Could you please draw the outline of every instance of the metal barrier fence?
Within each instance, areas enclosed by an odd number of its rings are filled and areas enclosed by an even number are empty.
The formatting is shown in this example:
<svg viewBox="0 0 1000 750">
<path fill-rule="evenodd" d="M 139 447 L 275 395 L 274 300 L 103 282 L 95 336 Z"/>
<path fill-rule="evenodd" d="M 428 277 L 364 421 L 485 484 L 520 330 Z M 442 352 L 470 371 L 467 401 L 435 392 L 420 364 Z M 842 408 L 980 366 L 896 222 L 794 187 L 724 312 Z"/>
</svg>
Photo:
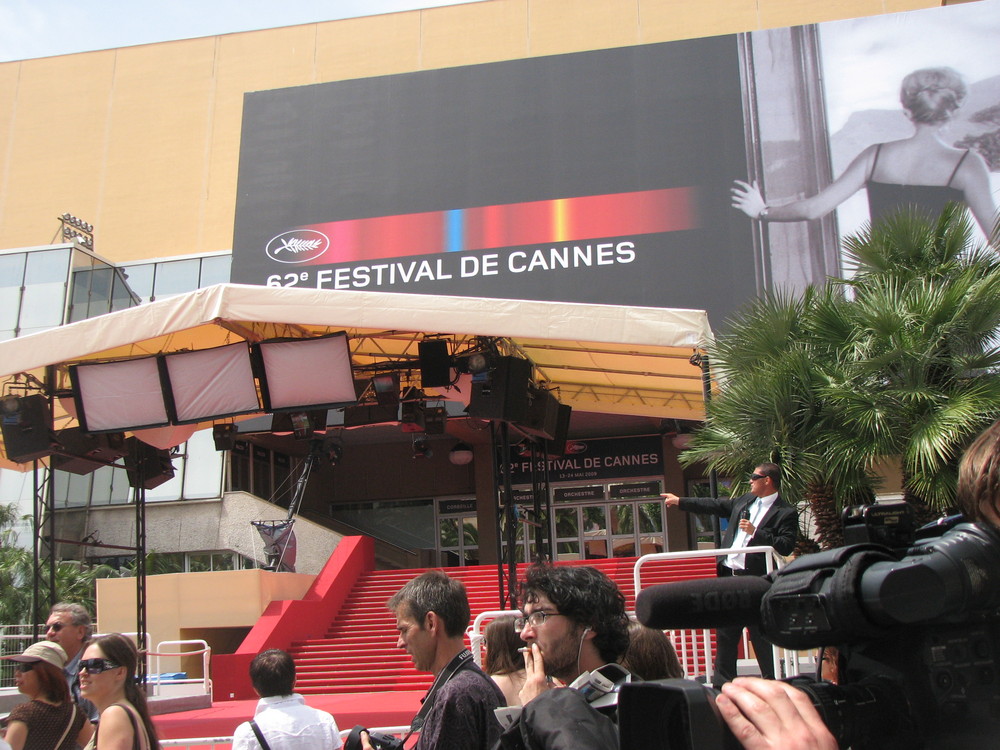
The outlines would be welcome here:
<svg viewBox="0 0 1000 750">
<path fill-rule="evenodd" d="M 515 616 L 520 616 L 520 610 L 493 610 L 480 613 L 475 617 L 471 626 L 467 629 L 467 633 L 470 643 L 470 649 L 477 665 L 483 667 L 483 651 L 485 644 L 485 634 L 483 625 L 486 621 L 490 621 L 498 617 L 514 615 Z"/>
<path fill-rule="evenodd" d="M 754 546 L 741 548 L 710 549 L 647 554 L 637 559 L 633 569 L 633 579 L 636 595 L 642 590 L 641 576 L 643 567 L 659 561 L 725 556 L 731 554 L 765 554 L 765 568 L 767 573 L 785 566 L 786 561 L 769 546 Z M 673 642 L 686 675 L 690 677 L 705 674 L 707 683 L 711 681 L 714 665 L 709 657 L 711 653 L 711 630 L 666 631 Z M 800 661 L 797 652 L 772 646 L 772 659 L 776 675 L 789 677 L 800 674 Z M 742 638 L 744 655 L 751 653 L 748 635 L 745 630 Z M 743 659 L 738 663 L 757 666 L 754 659 Z"/>
<path fill-rule="evenodd" d="M 29 645 L 34 642 L 33 629 L 37 626 L 39 638 L 43 638 L 46 631 L 45 624 L 35 626 L 28 624 L 0 625 L 0 656 L 7 656 L 21 653 Z M 0 688 L 10 688 L 15 686 L 14 673 L 14 663 L 3 659 L 0 663 Z"/>
<path fill-rule="evenodd" d="M 233 736 L 166 739 L 159 740 L 161 747 L 175 748 L 179 750 L 228 750 L 232 743 Z M 371 731 L 402 737 L 409 731 L 409 726 L 390 726 L 386 727 L 370 727 Z M 342 740 L 346 740 L 352 729 L 340 730 L 340 736 Z"/>
</svg>

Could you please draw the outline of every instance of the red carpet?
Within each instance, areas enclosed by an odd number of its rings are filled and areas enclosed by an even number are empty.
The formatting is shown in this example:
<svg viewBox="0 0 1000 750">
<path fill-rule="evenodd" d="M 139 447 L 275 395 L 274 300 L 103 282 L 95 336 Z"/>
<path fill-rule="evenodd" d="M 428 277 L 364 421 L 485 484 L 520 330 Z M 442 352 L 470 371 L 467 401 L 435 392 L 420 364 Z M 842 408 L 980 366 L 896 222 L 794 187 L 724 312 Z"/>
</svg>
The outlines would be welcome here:
<svg viewBox="0 0 1000 750">
<path fill-rule="evenodd" d="M 308 705 L 332 713 L 340 730 L 350 729 L 357 724 L 372 727 L 407 725 L 418 710 L 425 691 L 391 691 L 387 692 L 305 696 Z M 231 736 L 237 725 L 253 717 L 256 700 L 217 702 L 208 708 L 155 716 L 154 721 L 161 738 L 170 739 Z"/>
</svg>

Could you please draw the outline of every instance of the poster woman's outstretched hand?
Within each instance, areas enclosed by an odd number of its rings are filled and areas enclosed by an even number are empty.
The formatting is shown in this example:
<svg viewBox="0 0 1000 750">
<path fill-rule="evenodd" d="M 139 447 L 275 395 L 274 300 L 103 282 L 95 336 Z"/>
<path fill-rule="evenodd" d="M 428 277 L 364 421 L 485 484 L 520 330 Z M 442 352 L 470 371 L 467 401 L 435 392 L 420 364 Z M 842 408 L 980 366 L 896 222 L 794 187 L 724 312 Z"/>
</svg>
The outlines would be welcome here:
<svg viewBox="0 0 1000 750">
<path fill-rule="evenodd" d="M 735 186 L 731 189 L 732 201 L 732 206 L 740 210 L 753 220 L 759 218 L 766 208 L 766 204 L 762 196 L 757 182 L 750 183 L 735 179 Z"/>
</svg>

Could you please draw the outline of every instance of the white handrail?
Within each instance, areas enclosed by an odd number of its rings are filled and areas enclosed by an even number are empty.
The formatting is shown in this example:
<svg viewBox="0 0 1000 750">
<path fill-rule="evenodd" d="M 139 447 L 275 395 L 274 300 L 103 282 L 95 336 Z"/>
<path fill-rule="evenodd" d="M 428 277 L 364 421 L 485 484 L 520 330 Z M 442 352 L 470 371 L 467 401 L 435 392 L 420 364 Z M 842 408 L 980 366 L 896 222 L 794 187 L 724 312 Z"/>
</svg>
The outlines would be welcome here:
<svg viewBox="0 0 1000 750">
<path fill-rule="evenodd" d="M 160 657 L 177 657 L 202 655 L 203 669 L 203 676 L 202 681 L 205 694 L 212 696 L 212 682 L 210 676 L 210 670 L 211 648 L 206 641 L 199 639 L 189 639 L 187 640 L 172 640 L 162 641 L 157 644 L 156 652 L 147 654 L 154 657 L 156 661 L 155 677 L 153 681 L 154 689 L 154 695 L 158 695 L 161 681 Z M 166 645 L 173 646 L 198 645 L 202 647 L 193 650 L 173 652 L 164 652 L 162 647 Z M 183 681 L 188 683 L 199 682 L 196 679 Z"/>
<path fill-rule="evenodd" d="M 520 615 L 520 610 L 491 610 L 482 612 L 476 616 L 473 622 L 469 627 L 466 632 L 470 642 L 470 647 L 475 663 L 482 669 L 482 643 L 485 639 L 485 635 L 481 629 L 482 622 L 487 619 L 491 620 L 501 616 Z"/>
<path fill-rule="evenodd" d="M 647 563 L 664 560 L 693 559 L 708 557 L 719 557 L 731 554 L 765 554 L 765 569 L 768 574 L 785 566 L 787 562 L 770 546 L 754 546 L 738 548 L 716 548 L 673 552 L 653 553 L 641 556 L 636 560 L 633 570 L 633 583 L 636 597 L 642 589 L 641 582 L 641 569 Z M 772 645 L 772 663 L 776 675 L 782 674 L 782 665 L 787 676 L 799 675 L 799 664 L 794 652 Z M 712 679 L 714 666 L 706 656 L 706 677 Z M 703 633 L 706 654 L 710 653 L 709 630 L 705 629 Z M 687 655 L 685 648 L 681 660 L 682 666 L 688 674 Z M 747 637 L 745 632 L 743 638 L 745 654 L 747 645 Z M 672 640 L 674 631 L 670 631 Z"/>
</svg>

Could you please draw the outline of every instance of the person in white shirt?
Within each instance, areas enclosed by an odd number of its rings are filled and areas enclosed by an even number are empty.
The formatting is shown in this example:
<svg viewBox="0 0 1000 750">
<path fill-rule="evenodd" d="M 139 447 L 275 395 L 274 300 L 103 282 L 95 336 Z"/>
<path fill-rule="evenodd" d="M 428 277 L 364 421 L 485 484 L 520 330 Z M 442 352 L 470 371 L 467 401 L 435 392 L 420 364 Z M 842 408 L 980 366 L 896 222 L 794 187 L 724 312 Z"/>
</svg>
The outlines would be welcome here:
<svg viewBox="0 0 1000 750">
<path fill-rule="evenodd" d="M 750 492 L 736 498 L 682 498 L 670 493 L 663 493 L 666 507 L 677 507 L 684 511 L 715 515 L 730 519 L 722 539 L 721 548 L 737 549 L 755 546 L 772 546 L 778 554 L 787 555 L 793 551 L 798 536 L 798 517 L 796 509 L 780 498 L 780 467 L 772 463 L 762 463 L 756 467 L 750 478 Z M 717 648 L 712 684 L 717 688 L 736 677 L 738 647 L 743 628 L 739 627 L 716 628 Z M 766 575 L 764 554 L 732 553 L 718 559 L 717 570 L 719 576 Z M 756 623 L 747 624 L 762 676 L 769 679 L 775 677 L 771 645 L 764 637 Z"/>
<path fill-rule="evenodd" d="M 253 688 L 260 697 L 252 720 L 239 725 L 234 732 L 232 750 L 336 750 L 343 745 L 335 719 L 329 713 L 307 706 L 303 697 L 294 693 L 295 667 L 291 655 L 279 649 L 270 649 L 257 655 L 251 663 L 249 672 Z"/>
</svg>

